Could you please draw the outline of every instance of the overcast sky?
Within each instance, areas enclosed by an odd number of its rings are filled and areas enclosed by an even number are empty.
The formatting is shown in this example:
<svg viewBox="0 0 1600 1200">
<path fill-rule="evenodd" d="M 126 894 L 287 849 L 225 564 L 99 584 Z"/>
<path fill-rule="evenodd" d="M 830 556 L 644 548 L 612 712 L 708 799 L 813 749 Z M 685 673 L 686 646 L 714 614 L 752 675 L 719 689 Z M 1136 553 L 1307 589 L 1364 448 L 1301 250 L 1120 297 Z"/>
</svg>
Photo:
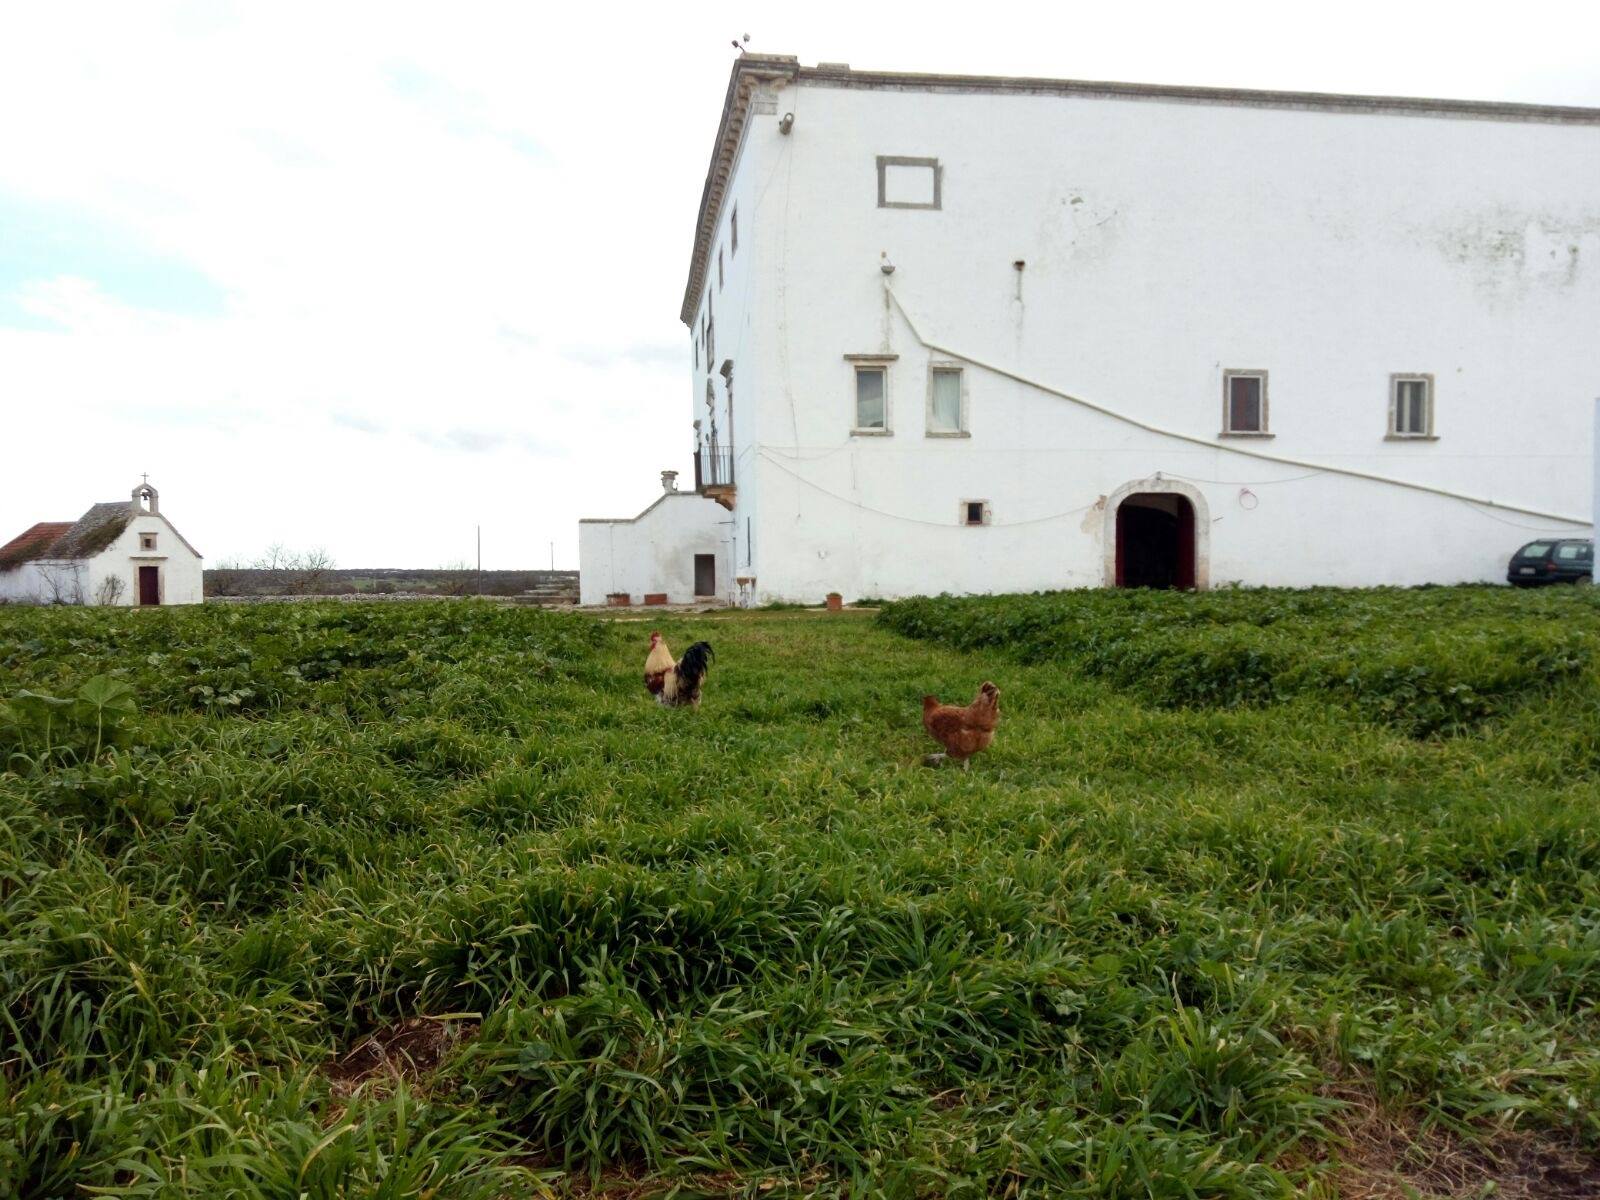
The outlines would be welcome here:
<svg viewBox="0 0 1600 1200">
<path fill-rule="evenodd" d="M 653 497 L 660 468 L 691 469 L 688 334 L 677 320 L 697 205 L 737 35 L 751 33 L 750 49 L 877 68 L 1493 99 L 1600 106 L 1600 3 L 990 4 L 942 20 L 938 6 L 843 3 L 550 6 L 534 3 L 80 3 L 0 1 L 0 543 L 36 521 L 73 519 L 92 502 L 122 497 L 148 471 L 170 518 L 211 562 L 256 556 L 270 543 L 328 549 L 341 566 L 438 566 L 473 558 L 474 525 L 482 523 L 485 567 L 541 567 L 576 567 L 576 518 L 633 515 Z"/>
</svg>

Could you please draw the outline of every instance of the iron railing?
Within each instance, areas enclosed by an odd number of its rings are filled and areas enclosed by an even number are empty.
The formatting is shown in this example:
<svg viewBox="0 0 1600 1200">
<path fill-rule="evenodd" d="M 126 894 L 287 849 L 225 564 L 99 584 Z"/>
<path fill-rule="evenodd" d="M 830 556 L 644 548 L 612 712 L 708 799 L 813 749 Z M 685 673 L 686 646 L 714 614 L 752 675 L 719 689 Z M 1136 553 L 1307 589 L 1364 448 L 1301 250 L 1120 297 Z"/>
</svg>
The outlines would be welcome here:
<svg viewBox="0 0 1600 1200">
<path fill-rule="evenodd" d="M 734 482 L 734 468 L 732 450 L 703 446 L 697 449 L 695 457 L 695 481 L 696 491 L 704 491 L 707 487 L 720 486 L 732 486 Z"/>
</svg>

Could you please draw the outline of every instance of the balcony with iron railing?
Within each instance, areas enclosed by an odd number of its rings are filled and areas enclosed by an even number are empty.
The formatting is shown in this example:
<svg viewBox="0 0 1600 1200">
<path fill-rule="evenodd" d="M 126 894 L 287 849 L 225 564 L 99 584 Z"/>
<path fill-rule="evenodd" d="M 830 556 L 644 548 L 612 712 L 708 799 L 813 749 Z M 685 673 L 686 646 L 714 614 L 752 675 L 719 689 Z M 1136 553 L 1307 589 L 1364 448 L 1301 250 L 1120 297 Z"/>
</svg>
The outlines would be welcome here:
<svg viewBox="0 0 1600 1200">
<path fill-rule="evenodd" d="M 734 460 L 732 450 L 713 445 L 702 445 L 697 447 L 695 454 L 695 488 L 697 492 L 711 498 L 731 511 L 735 497 Z"/>
</svg>

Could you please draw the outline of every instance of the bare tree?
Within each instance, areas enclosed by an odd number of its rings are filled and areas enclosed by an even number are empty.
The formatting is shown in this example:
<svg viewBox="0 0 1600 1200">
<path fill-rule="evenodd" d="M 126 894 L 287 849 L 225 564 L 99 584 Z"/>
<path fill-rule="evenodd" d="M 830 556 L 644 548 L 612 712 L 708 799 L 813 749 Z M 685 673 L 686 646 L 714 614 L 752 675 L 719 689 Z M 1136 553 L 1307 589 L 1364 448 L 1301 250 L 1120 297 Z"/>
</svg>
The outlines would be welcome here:
<svg viewBox="0 0 1600 1200">
<path fill-rule="evenodd" d="M 280 543 L 274 543 L 250 566 L 254 570 L 272 572 L 279 576 L 279 584 L 285 594 L 305 595 L 319 590 L 329 572 L 336 567 L 333 558 L 323 549 L 317 548 L 301 552 L 291 551 Z"/>
<path fill-rule="evenodd" d="M 442 565 L 437 590 L 442 594 L 452 596 L 464 596 L 472 593 L 475 589 L 476 575 L 472 565 L 462 559 Z"/>
<path fill-rule="evenodd" d="M 85 600 L 78 564 L 38 563 L 37 568 L 41 581 L 41 597 L 43 603 L 53 605 L 83 605 Z"/>
<path fill-rule="evenodd" d="M 335 567 L 334 559 L 323 549 L 316 548 L 301 553 L 290 555 L 285 565 L 289 573 L 286 583 L 287 590 L 292 594 L 304 595 L 321 592 L 324 579 Z"/>
<path fill-rule="evenodd" d="M 235 558 L 228 558 L 219 561 L 215 567 L 204 570 L 204 589 L 206 594 L 216 596 L 235 596 L 244 593 L 246 580 L 244 572 L 247 568 Z"/>
<path fill-rule="evenodd" d="M 96 604 L 103 606 L 110 606 L 118 604 L 125 590 L 124 580 L 120 576 L 112 574 L 105 577 L 96 591 Z"/>
</svg>

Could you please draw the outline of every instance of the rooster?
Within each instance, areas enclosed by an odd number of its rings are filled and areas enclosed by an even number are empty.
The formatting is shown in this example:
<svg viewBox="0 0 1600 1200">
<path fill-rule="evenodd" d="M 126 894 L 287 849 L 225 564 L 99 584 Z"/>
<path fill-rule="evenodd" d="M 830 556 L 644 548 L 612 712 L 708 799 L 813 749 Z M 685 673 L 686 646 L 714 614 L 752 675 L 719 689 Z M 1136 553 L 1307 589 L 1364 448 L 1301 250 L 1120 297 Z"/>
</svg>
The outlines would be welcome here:
<svg viewBox="0 0 1600 1200">
<path fill-rule="evenodd" d="M 699 706 L 702 682 L 714 657 L 711 646 L 705 641 L 696 642 L 685 651 L 681 660 L 675 661 L 659 632 L 651 632 L 651 647 L 645 663 L 644 681 L 648 692 L 664 706 Z"/>
<path fill-rule="evenodd" d="M 947 758 L 961 763 L 963 769 L 967 769 L 970 757 L 991 745 L 999 718 L 999 689 L 992 682 L 984 681 L 972 703 L 964 707 L 940 704 L 936 695 L 923 696 L 923 725 L 930 735 L 945 747 L 945 752 L 927 756 L 923 761 L 930 766 L 940 766 Z"/>
</svg>

